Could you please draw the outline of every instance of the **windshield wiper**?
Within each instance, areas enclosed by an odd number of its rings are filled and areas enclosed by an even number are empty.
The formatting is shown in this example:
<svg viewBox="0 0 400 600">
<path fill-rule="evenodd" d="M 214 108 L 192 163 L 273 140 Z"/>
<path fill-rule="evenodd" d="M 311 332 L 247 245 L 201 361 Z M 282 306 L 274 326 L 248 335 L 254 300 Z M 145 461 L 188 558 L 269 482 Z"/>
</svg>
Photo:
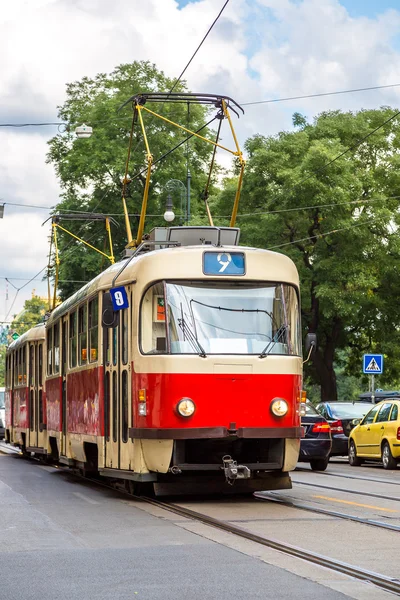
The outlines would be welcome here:
<svg viewBox="0 0 400 600">
<path fill-rule="evenodd" d="M 284 324 L 278 329 L 274 336 L 272 340 L 268 342 L 267 346 L 264 349 L 259 356 L 259 358 L 264 358 L 269 355 L 273 348 L 275 344 L 281 340 L 286 333 L 287 335 L 288 327 L 288 326 Z"/>
<path fill-rule="evenodd" d="M 200 343 L 195 335 L 187 324 L 183 316 L 180 318 L 178 318 L 178 323 L 182 331 L 190 343 L 193 349 L 197 352 L 200 357 L 206 358 L 207 356 L 204 349 Z"/>
</svg>

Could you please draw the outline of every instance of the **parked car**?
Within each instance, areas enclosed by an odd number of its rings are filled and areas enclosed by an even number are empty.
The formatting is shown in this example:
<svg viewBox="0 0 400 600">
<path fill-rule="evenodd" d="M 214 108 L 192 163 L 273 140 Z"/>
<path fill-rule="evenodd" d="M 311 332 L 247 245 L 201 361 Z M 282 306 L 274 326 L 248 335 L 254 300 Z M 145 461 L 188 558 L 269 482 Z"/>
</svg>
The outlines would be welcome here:
<svg viewBox="0 0 400 600">
<path fill-rule="evenodd" d="M 385 400 L 374 406 L 354 428 L 350 433 L 348 454 L 349 458 L 349 462 L 351 466 L 359 466 L 365 459 L 382 461 L 384 469 L 395 469 L 400 459 L 400 399 L 389 401 Z"/>
<path fill-rule="evenodd" d="M 0 440 L 4 439 L 5 433 L 5 388 L 1 386 L 0 391 Z"/>
<path fill-rule="evenodd" d="M 331 456 L 348 456 L 348 437 L 354 425 L 354 419 L 361 419 L 371 408 L 371 403 L 363 402 L 322 402 L 316 406 L 319 413 L 326 419 L 329 424 L 331 429 L 332 443 Z"/>
<path fill-rule="evenodd" d="M 390 391 L 378 390 L 374 392 L 374 402 L 375 404 L 383 400 L 388 399 L 400 399 L 400 391 Z M 365 392 L 359 395 L 359 399 L 364 402 L 372 402 L 372 392 Z"/>
<path fill-rule="evenodd" d="M 301 439 L 299 462 L 309 462 L 312 470 L 318 471 L 322 471 L 326 469 L 328 465 L 332 442 L 331 443 L 330 427 L 326 420 L 321 416 L 311 404 L 307 403 L 305 406 L 306 414 L 301 417 L 301 424 L 304 428 L 305 432 L 305 437 Z"/>
</svg>

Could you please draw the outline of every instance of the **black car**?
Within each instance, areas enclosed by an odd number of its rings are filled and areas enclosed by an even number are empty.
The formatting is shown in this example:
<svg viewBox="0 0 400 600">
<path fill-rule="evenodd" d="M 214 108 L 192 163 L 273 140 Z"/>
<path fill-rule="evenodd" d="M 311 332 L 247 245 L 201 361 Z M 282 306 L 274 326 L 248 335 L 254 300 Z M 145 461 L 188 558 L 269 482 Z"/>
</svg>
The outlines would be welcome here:
<svg viewBox="0 0 400 600">
<path fill-rule="evenodd" d="M 330 427 L 326 420 L 318 413 L 312 405 L 307 403 L 306 406 L 306 415 L 301 417 L 301 424 L 304 428 L 305 437 L 301 439 L 299 462 L 309 462 L 312 470 L 321 471 L 325 470 L 327 467 L 331 450 L 331 442 Z"/>
<path fill-rule="evenodd" d="M 332 445 L 331 456 L 348 456 L 348 437 L 355 424 L 353 423 L 354 419 L 361 419 L 371 408 L 371 403 L 365 402 L 341 402 L 335 401 L 333 402 L 323 402 L 317 405 L 316 409 L 327 421 L 331 427 Z"/>
</svg>

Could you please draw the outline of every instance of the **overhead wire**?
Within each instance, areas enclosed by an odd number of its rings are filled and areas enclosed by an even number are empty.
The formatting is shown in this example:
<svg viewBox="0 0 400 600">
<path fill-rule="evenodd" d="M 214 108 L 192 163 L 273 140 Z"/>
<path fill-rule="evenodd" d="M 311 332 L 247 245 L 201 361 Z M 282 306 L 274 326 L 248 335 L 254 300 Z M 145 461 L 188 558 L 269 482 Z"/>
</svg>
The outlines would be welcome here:
<svg viewBox="0 0 400 600">
<path fill-rule="evenodd" d="M 199 50 L 212 30 L 215 25 L 222 14 L 225 8 L 229 2 L 229 0 L 226 0 L 220 11 L 203 38 L 193 54 L 181 73 L 174 83 L 172 87 L 169 92 L 170 95 L 180 81 L 187 69 L 190 65 Z"/>
</svg>

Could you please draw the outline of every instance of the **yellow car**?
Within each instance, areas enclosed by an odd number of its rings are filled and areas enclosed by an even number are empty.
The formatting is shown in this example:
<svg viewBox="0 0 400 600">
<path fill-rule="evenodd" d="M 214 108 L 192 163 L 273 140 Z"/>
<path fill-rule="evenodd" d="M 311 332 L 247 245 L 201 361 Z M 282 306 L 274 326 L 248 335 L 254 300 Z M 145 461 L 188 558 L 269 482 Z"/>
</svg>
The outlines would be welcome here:
<svg viewBox="0 0 400 600">
<path fill-rule="evenodd" d="M 384 469 L 395 469 L 400 459 L 400 400 L 384 400 L 374 406 L 353 429 L 349 436 L 349 448 L 348 452 L 349 462 L 351 466 L 360 466 L 364 460 L 377 460 L 382 461 Z"/>
</svg>

